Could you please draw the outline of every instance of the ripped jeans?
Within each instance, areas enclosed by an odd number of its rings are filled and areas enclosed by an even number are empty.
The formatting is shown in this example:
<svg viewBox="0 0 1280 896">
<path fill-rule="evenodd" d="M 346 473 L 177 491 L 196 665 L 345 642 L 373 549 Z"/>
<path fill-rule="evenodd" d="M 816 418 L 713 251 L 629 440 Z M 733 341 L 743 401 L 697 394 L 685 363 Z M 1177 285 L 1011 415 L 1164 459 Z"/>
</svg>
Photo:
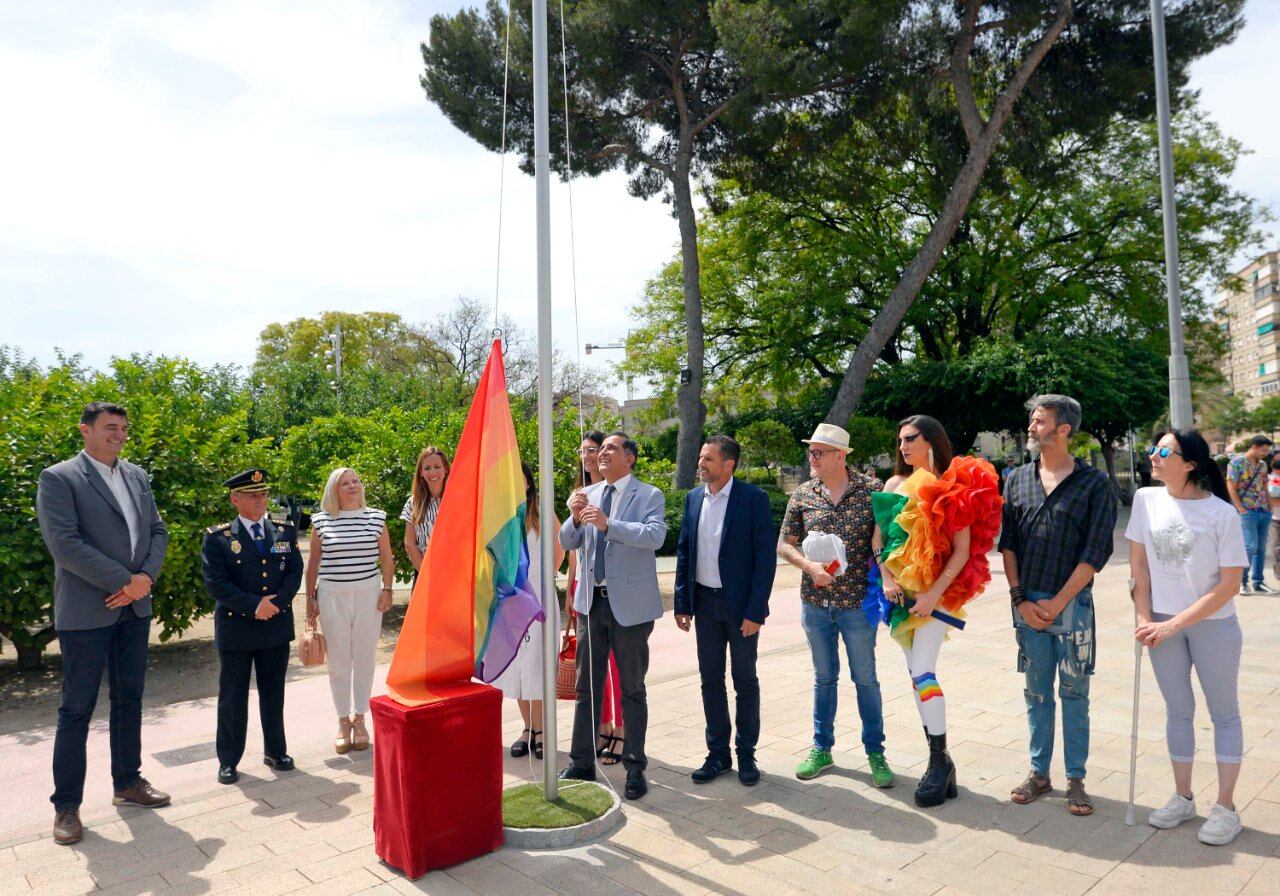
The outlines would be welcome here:
<svg viewBox="0 0 1280 896">
<path fill-rule="evenodd" d="M 1036 775 L 1048 777 L 1055 741 L 1055 709 L 1054 686 L 1057 678 L 1057 692 L 1062 704 L 1064 761 L 1068 778 L 1084 778 L 1089 748 L 1089 687 L 1095 659 L 1095 627 L 1093 599 L 1090 587 L 1081 591 L 1046 630 L 1030 629 L 1015 608 L 1013 615 L 1018 648 L 1018 670 L 1025 672 L 1025 695 L 1030 733 L 1031 768 Z M 1050 600 L 1055 594 L 1047 592 L 1028 592 L 1028 599 L 1034 601 Z"/>
</svg>

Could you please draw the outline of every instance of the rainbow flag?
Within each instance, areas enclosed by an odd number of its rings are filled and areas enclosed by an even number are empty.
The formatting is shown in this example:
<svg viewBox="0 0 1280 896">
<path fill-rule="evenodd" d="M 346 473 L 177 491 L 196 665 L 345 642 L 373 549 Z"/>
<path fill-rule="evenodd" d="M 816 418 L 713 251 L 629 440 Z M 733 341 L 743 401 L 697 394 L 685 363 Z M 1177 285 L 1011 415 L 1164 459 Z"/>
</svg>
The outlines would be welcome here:
<svg viewBox="0 0 1280 896">
<path fill-rule="evenodd" d="M 546 616 L 528 580 L 529 559 L 525 533 L 525 489 L 507 391 L 500 340 L 495 340 L 467 417 L 430 542 L 392 660 L 387 680 L 388 694 L 402 704 L 417 705 L 444 698 L 453 687 L 474 677 L 490 683 L 512 662 L 529 627 Z"/>
</svg>

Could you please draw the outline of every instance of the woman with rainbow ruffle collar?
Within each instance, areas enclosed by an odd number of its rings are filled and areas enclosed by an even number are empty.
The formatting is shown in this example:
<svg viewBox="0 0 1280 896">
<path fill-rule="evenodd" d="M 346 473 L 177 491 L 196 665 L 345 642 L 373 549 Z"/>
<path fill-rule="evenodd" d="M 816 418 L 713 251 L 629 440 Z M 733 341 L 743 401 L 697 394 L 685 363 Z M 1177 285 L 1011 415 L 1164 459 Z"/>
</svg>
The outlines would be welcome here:
<svg viewBox="0 0 1280 896">
<path fill-rule="evenodd" d="M 963 627 L 964 606 L 982 591 L 991 578 L 987 555 L 999 530 L 1002 504 L 997 473 L 985 459 L 955 455 L 945 429 L 935 418 L 917 414 L 900 421 L 894 473 L 882 491 L 871 495 L 876 527 L 872 540 L 877 562 L 865 606 L 874 623 L 883 620 L 889 625 L 893 638 L 903 646 L 930 752 L 929 764 L 915 792 L 915 803 L 922 807 L 938 806 L 957 795 L 955 766 L 947 752 L 945 698 L 936 673 L 939 654 L 949 626 Z"/>
</svg>

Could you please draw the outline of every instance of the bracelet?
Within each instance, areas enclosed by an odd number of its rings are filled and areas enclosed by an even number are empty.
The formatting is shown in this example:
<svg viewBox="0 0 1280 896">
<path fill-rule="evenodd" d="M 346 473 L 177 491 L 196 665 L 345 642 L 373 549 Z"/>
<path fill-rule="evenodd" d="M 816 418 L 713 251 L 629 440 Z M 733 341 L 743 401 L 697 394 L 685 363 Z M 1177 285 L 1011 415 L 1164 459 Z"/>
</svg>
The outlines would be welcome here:
<svg viewBox="0 0 1280 896">
<path fill-rule="evenodd" d="M 392 592 L 393 594 L 393 588 L 390 586 L 383 586 L 381 589 L 382 592 Z"/>
<path fill-rule="evenodd" d="M 1010 588 L 1011 606 L 1016 607 L 1028 600 L 1024 589 L 1020 586 L 1015 585 Z"/>
</svg>

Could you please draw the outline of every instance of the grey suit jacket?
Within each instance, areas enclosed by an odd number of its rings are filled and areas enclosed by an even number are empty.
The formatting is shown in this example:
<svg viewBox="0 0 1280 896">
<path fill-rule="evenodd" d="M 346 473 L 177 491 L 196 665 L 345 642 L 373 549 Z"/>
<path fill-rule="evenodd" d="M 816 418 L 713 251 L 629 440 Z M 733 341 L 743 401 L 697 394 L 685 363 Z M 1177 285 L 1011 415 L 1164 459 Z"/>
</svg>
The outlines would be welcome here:
<svg viewBox="0 0 1280 896">
<path fill-rule="evenodd" d="M 107 609 L 105 599 L 122 588 L 139 571 L 157 580 L 168 543 L 168 532 L 158 512 L 145 470 L 120 458 L 118 464 L 136 508 L 139 526 L 137 548 L 131 551 L 129 531 L 122 511 L 111 490 L 83 451 L 75 457 L 42 470 L 37 491 L 37 513 L 42 535 L 55 564 L 54 609 L 57 630 L 85 630 L 115 625 L 124 609 Z M 142 618 L 152 614 L 150 595 L 131 604 L 135 613 Z"/>
<path fill-rule="evenodd" d="M 614 496 L 610 521 L 604 537 L 606 578 L 609 605 L 615 619 L 622 625 L 635 625 L 659 619 L 664 613 L 656 574 L 656 550 L 662 546 L 666 536 L 665 506 L 662 492 L 654 486 L 641 482 L 633 476 L 622 493 Z M 583 549 L 582 587 L 575 593 L 574 610 L 581 614 L 589 613 L 595 587 L 593 564 L 597 542 L 601 534 L 595 526 L 579 526 L 570 515 L 560 530 L 560 543 L 567 550 Z M 604 481 L 589 486 L 586 492 L 591 505 L 602 505 Z"/>
</svg>

